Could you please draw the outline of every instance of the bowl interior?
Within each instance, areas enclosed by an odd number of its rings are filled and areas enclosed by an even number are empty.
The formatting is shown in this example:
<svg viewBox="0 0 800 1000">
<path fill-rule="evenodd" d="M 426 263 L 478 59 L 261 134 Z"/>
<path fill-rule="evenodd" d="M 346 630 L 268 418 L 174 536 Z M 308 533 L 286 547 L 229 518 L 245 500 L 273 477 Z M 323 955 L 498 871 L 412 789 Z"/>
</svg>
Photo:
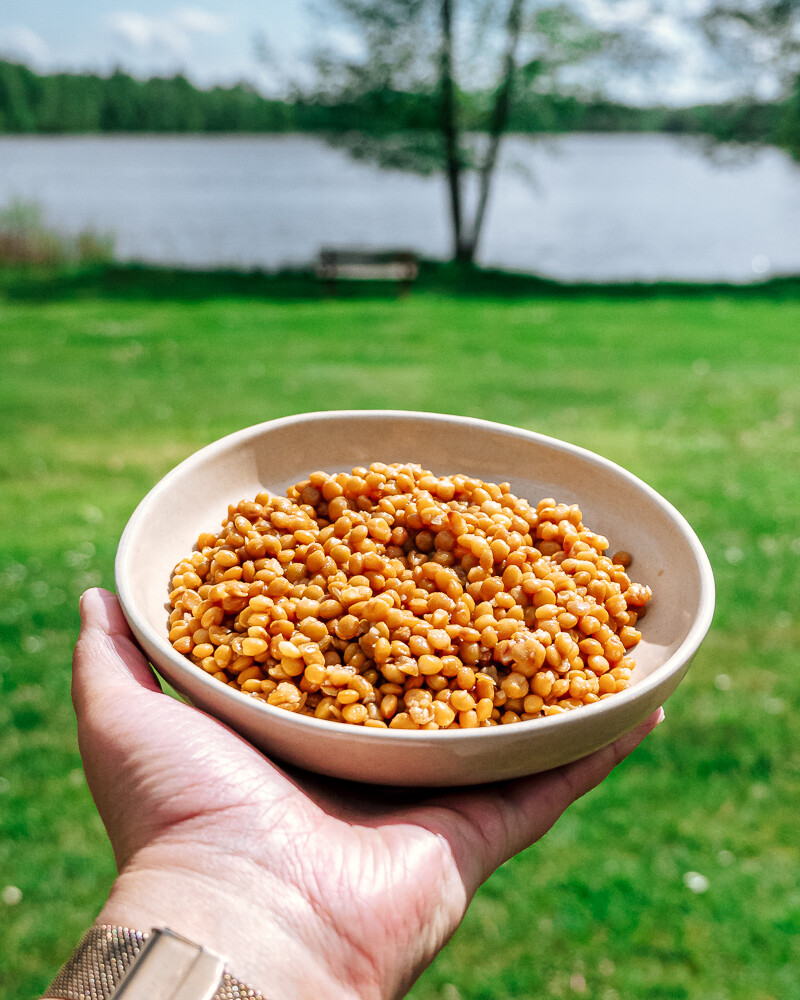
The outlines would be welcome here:
<svg viewBox="0 0 800 1000">
<path fill-rule="evenodd" d="M 216 704 L 229 691 L 172 650 L 167 640 L 167 598 L 171 569 L 191 551 L 200 532 L 218 529 L 230 503 L 252 498 L 263 489 L 280 494 L 318 468 L 332 473 L 375 462 L 416 462 L 438 474 L 463 473 L 494 482 L 509 481 L 512 491 L 535 504 L 545 496 L 580 505 L 586 525 L 609 538 L 611 553 L 623 548 L 632 554 L 631 578 L 652 587 L 654 595 L 642 624 L 643 640 L 634 652 L 637 663 L 632 691 L 590 707 L 601 710 L 640 687 L 658 684 L 659 671 L 674 672 L 684 667 L 708 627 L 713 607 L 713 582 L 705 553 L 686 522 L 666 501 L 635 477 L 602 458 L 564 443 L 510 427 L 470 419 L 393 411 L 349 411 L 310 414 L 274 421 L 241 431 L 201 450 L 168 474 L 139 505 L 123 536 L 117 560 L 117 585 L 124 609 L 147 653 L 169 681 L 197 704 L 205 700 L 204 689 Z M 576 724 L 581 711 L 541 722 Z M 315 720 L 301 720 L 326 729 L 353 729 Z M 237 695 L 249 712 L 267 707 Z M 287 716 L 272 708 L 262 714 L 267 727 L 276 715 Z M 435 734 L 439 739 L 455 736 L 455 732 Z"/>
</svg>

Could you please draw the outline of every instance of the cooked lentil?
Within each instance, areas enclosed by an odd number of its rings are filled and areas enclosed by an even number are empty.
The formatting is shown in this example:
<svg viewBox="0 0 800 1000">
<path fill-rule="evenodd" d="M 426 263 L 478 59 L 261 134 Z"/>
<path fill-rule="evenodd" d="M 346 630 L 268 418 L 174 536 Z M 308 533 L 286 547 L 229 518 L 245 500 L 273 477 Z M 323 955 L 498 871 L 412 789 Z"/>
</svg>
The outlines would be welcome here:
<svg viewBox="0 0 800 1000">
<path fill-rule="evenodd" d="M 626 551 L 607 558 L 608 540 L 584 526 L 580 508 L 545 497 L 535 506 L 511 493 L 509 483 L 493 484 L 459 474 L 439 477 L 415 464 L 373 464 L 345 474 L 313 473 L 281 497 L 264 492 L 229 508 L 220 532 L 200 534 L 195 551 L 173 569 L 168 636 L 174 648 L 219 681 L 271 705 L 316 718 L 372 727 L 433 730 L 510 724 L 556 714 L 612 696 L 628 687 L 635 662 L 627 654 L 642 638 L 636 626 L 651 596 L 650 588 L 631 581 L 625 570 L 632 559 Z"/>
</svg>

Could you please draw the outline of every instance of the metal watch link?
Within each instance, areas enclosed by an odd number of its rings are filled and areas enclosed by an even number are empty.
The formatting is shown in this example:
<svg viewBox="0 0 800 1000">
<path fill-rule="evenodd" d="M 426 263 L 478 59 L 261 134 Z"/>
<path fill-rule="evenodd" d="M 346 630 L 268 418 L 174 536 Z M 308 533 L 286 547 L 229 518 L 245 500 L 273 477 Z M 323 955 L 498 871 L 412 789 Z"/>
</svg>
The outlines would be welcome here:
<svg viewBox="0 0 800 1000">
<path fill-rule="evenodd" d="M 78 947 L 47 990 L 43 1000 L 195 1000 L 265 1000 L 263 995 L 236 980 L 224 969 L 224 960 L 214 953 L 166 928 L 154 928 L 148 933 L 117 926 L 98 925 L 89 929 Z"/>
</svg>

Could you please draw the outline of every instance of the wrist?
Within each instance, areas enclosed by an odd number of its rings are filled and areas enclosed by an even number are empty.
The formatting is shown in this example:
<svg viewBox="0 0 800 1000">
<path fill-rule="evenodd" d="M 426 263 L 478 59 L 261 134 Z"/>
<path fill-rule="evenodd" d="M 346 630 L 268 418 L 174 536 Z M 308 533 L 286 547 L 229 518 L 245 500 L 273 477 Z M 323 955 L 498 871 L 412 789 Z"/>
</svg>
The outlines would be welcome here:
<svg viewBox="0 0 800 1000">
<path fill-rule="evenodd" d="M 216 869 L 172 862 L 166 868 L 142 858 L 134 860 L 120 873 L 96 923 L 125 926 L 142 931 L 164 926 L 224 957 L 227 971 L 270 1000 L 296 1000 L 307 996 L 319 1000 L 346 1000 L 379 997 L 381 993 L 370 962 L 365 962 L 363 952 L 349 961 L 350 944 L 339 940 L 334 931 L 321 920 L 297 889 L 247 863 L 237 864 L 226 858 L 224 876 L 208 874 Z"/>
</svg>

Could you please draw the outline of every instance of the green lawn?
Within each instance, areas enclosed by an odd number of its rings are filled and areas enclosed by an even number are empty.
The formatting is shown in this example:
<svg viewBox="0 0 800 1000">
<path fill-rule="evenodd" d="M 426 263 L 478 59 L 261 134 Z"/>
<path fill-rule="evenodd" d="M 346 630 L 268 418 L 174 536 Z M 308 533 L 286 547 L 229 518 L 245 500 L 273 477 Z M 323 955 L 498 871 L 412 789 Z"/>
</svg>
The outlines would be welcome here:
<svg viewBox="0 0 800 1000">
<path fill-rule="evenodd" d="M 190 303 L 88 300 L 37 305 L 0 301 L 2 447 L 0 455 L 0 996 L 20 1000 L 41 991 L 99 907 L 113 875 L 113 860 L 82 775 L 69 699 L 69 660 L 77 626 L 77 596 L 88 585 L 113 586 L 112 563 L 118 537 L 135 504 L 164 472 L 199 446 L 248 424 L 299 411 L 344 407 L 389 407 L 447 411 L 503 421 L 555 435 L 605 454 L 648 481 L 687 515 L 710 553 L 718 584 L 717 619 L 686 681 L 667 705 L 667 722 L 608 782 L 574 808 L 545 840 L 504 866 L 483 889 L 452 942 L 411 993 L 415 1000 L 587 997 L 593 1000 L 782 1000 L 800 995 L 800 748 L 797 592 L 800 551 L 797 480 L 800 469 L 800 303 L 763 297 L 466 299 L 421 292 L 404 301 L 273 302 L 227 299 Z M 684 882 L 693 871 L 707 879 L 707 891 L 695 893 Z"/>
</svg>

